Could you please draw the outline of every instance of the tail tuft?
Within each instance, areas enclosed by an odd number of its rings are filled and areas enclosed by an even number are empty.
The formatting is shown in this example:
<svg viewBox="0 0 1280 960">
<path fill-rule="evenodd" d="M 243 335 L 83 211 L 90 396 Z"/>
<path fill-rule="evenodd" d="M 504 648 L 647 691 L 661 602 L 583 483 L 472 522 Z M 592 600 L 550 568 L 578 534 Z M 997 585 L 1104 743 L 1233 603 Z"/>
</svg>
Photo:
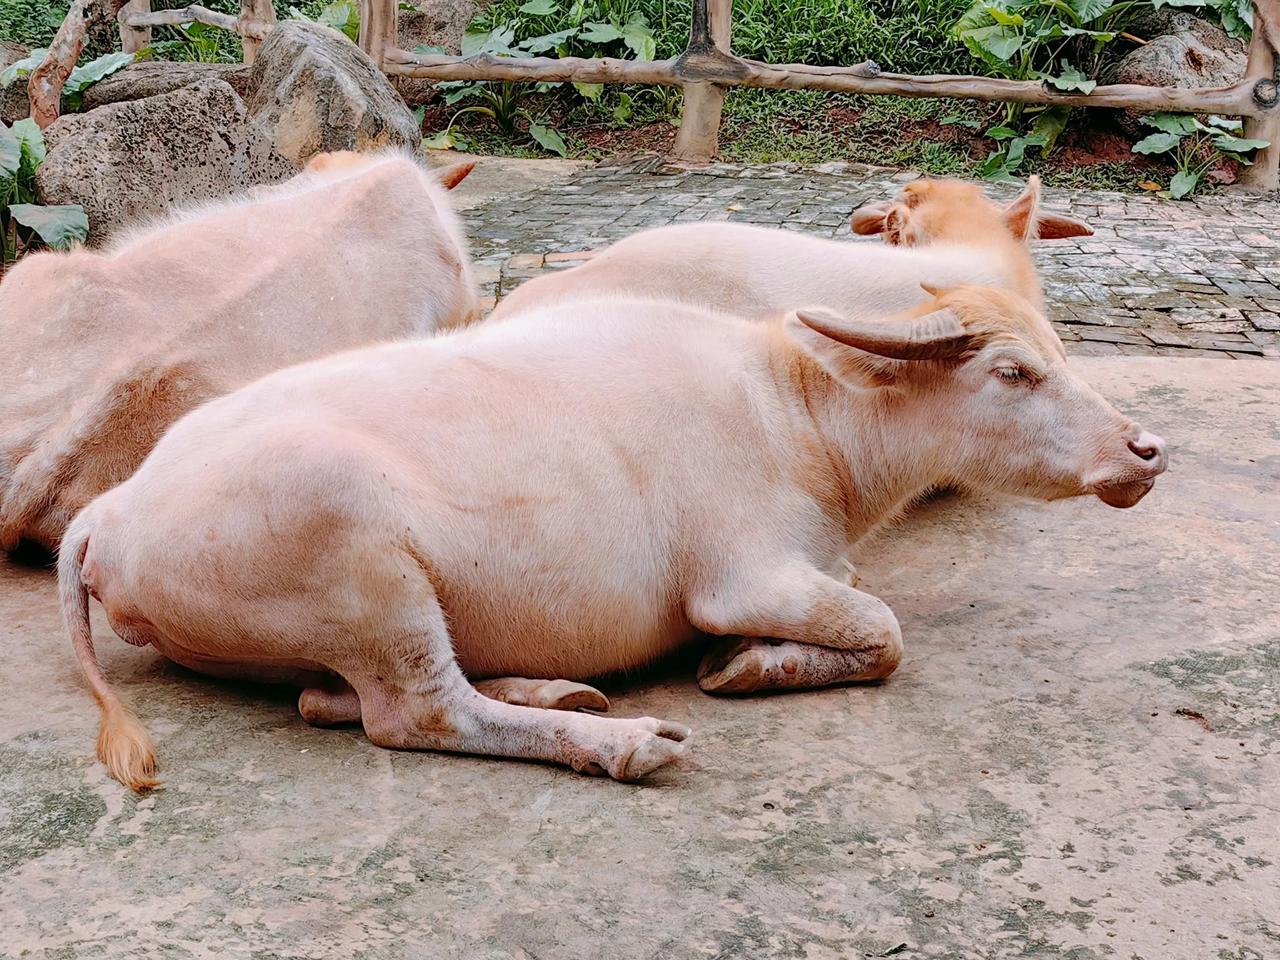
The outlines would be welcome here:
<svg viewBox="0 0 1280 960">
<path fill-rule="evenodd" d="M 155 778 L 156 762 L 154 746 L 150 736 L 129 708 L 120 702 L 114 709 L 104 711 L 97 741 L 97 755 L 112 777 L 135 791 L 141 792 L 157 788 L 162 782 Z"/>
<path fill-rule="evenodd" d="M 102 673 L 94 651 L 89 615 L 88 592 L 83 580 L 83 567 L 92 528 L 92 504 L 75 518 L 63 537 L 58 560 L 59 591 L 65 621 L 76 657 L 101 711 L 101 719 L 97 744 L 97 756 L 115 779 L 136 791 L 148 790 L 160 785 L 154 776 L 156 763 L 153 742 L 136 717 L 111 688 Z"/>
</svg>

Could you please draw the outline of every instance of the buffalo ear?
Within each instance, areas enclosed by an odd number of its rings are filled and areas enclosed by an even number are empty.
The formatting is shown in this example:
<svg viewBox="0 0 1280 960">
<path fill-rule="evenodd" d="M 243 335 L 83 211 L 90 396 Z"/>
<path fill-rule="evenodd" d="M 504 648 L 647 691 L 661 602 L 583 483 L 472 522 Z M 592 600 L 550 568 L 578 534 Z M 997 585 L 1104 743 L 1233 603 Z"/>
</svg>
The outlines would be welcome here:
<svg viewBox="0 0 1280 960">
<path fill-rule="evenodd" d="M 476 165 L 476 161 L 463 161 L 438 170 L 436 174 L 439 181 L 446 189 L 451 190 L 464 180 Z"/>
<path fill-rule="evenodd" d="M 956 358 L 975 347 L 975 336 L 967 331 L 957 315 L 949 309 L 939 309 L 914 319 L 866 321 L 845 319 L 827 310 L 806 308 L 796 311 L 796 317 L 801 323 L 818 333 L 843 345 L 888 359 L 906 361 Z"/>
<path fill-rule="evenodd" d="M 855 234 L 863 236 L 879 234 L 886 231 L 888 224 L 888 214 L 893 204 L 886 202 L 877 202 L 864 205 L 853 211 L 851 221 L 852 230 Z"/>
<path fill-rule="evenodd" d="M 1033 174 L 1028 180 L 1027 185 L 1017 198 L 1004 208 L 1003 215 L 1007 228 L 1016 240 L 1025 241 L 1034 237 L 1033 229 L 1036 225 L 1041 189 L 1040 178 Z"/>
<path fill-rule="evenodd" d="M 1037 216 L 1036 222 L 1037 226 L 1036 234 L 1039 239 L 1062 239 L 1083 236 L 1091 236 L 1095 233 L 1090 226 L 1081 220 L 1063 215 L 1042 211 Z"/>
</svg>

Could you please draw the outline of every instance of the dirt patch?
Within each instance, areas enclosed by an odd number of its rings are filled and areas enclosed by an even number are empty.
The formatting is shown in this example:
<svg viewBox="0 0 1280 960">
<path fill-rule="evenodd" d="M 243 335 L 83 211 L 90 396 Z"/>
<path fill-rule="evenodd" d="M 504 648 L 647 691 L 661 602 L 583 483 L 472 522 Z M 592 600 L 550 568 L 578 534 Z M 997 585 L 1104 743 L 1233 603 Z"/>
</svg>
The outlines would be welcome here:
<svg viewBox="0 0 1280 960">
<path fill-rule="evenodd" d="M 1176 708 L 1175 715 L 1195 721 L 1205 730 L 1211 732 L 1213 729 L 1206 717 L 1198 711 L 1188 708 Z"/>
</svg>

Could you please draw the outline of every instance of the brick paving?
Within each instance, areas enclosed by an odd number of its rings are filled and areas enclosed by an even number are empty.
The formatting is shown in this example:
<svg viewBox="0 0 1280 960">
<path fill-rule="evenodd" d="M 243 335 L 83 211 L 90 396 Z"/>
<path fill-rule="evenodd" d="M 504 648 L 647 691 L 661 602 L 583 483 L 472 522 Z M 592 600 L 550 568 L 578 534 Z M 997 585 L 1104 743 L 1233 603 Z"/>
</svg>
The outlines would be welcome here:
<svg viewBox="0 0 1280 960">
<path fill-rule="evenodd" d="M 1043 277 L 1051 318 L 1071 353 L 1092 355 L 1126 354 L 1280 359 L 1280 202 L 1237 192 L 1178 202 L 1107 191 L 1048 189 L 1047 206 L 1085 219 L 1097 231 L 1093 237 L 1036 244 L 1035 255 Z M 507 195 L 463 213 L 485 295 L 497 299 L 528 278 L 575 263 L 573 253 L 598 248 L 643 228 L 690 221 L 734 221 L 774 226 L 859 242 L 879 242 L 850 236 L 850 211 L 868 200 L 888 198 L 917 173 L 841 163 L 817 166 L 717 164 L 697 171 L 670 167 L 654 156 L 592 168 L 525 194 Z M 991 194 L 1010 199 L 1018 188 L 992 185 Z"/>
</svg>

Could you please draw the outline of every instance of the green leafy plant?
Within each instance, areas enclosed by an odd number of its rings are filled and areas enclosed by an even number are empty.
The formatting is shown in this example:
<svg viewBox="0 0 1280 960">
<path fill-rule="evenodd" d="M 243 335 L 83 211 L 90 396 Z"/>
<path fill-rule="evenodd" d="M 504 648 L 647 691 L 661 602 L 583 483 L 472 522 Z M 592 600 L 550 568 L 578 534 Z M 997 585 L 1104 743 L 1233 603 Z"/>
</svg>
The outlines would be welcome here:
<svg viewBox="0 0 1280 960">
<path fill-rule="evenodd" d="M 117 52 L 104 55 L 74 68 L 64 84 L 62 94 L 63 108 L 67 111 L 76 111 L 81 108 L 84 91 L 98 81 L 122 69 L 135 60 L 135 54 Z M 43 62 L 47 49 L 33 49 L 28 56 L 11 64 L 0 73 L 0 86 L 7 87 L 19 80 L 26 78 Z"/>
<path fill-rule="evenodd" d="M 0 124 L 0 233 L 3 239 L 3 254 L 0 272 L 28 250 L 42 246 L 65 248 L 86 238 L 88 233 L 88 220 L 81 205 L 42 205 L 37 203 L 34 175 L 47 154 L 44 139 L 37 125 L 28 118 L 7 127 Z"/>
<path fill-rule="evenodd" d="M 1205 123 L 1195 116 L 1167 113 L 1144 116 L 1143 122 L 1157 129 L 1133 146 L 1133 152 L 1143 154 L 1170 154 L 1177 170 L 1171 179 L 1167 195 L 1175 199 L 1192 196 L 1203 184 L 1206 174 L 1225 159 L 1232 159 L 1244 165 L 1251 164 L 1250 154 L 1269 145 L 1268 141 L 1244 138 L 1240 122 L 1214 116 L 1207 117 Z"/>
<path fill-rule="evenodd" d="M 167 39 L 156 40 L 137 54 L 140 58 L 184 62 L 212 63 L 237 62 L 241 59 L 239 40 L 235 35 L 198 22 L 193 22 L 164 28 L 173 32 Z"/>
<path fill-rule="evenodd" d="M 289 8 L 289 16 L 295 19 L 306 20 L 322 24 L 342 32 L 353 42 L 358 42 L 360 19 L 358 3 L 339 0 L 323 5 L 314 15 L 308 10 L 294 6 Z"/>
<path fill-rule="evenodd" d="M 517 9 L 522 18 L 467 30 L 462 41 L 462 56 L 490 55 L 500 57 L 526 58 L 553 53 L 557 56 L 625 56 L 628 52 L 639 60 L 651 60 L 656 54 L 656 41 L 645 15 L 619 7 L 615 20 L 588 20 L 584 2 L 577 0 L 567 12 L 569 27 L 553 32 L 517 39 L 517 34 L 545 17 L 562 14 L 558 0 L 529 0 Z M 440 84 L 447 89 L 445 103 L 454 104 L 468 98 L 479 101 L 459 108 L 444 130 L 425 140 L 428 147 L 439 149 L 467 149 L 466 138 L 452 131 L 458 119 L 470 113 L 490 117 L 503 135 L 512 139 L 520 136 L 522 121 L 530 138 L 544 150 L 566 157 L 569 148 L 561 134 L 546 123 L 553 101 L 537 116 L 528 108 L 529 93 L 545 94 L 566 86 L 560 83 L 461 82 Z M 569 85 L 583 101 L 600 102 L 604 88 L 602 84 L 574 82 Z M 634 103 L 629 99 L 619 102 L 612 115 L 629 117 Z M 416 48 L 414 52 L 436 52 L 428 48 Z"/>
</svg>

